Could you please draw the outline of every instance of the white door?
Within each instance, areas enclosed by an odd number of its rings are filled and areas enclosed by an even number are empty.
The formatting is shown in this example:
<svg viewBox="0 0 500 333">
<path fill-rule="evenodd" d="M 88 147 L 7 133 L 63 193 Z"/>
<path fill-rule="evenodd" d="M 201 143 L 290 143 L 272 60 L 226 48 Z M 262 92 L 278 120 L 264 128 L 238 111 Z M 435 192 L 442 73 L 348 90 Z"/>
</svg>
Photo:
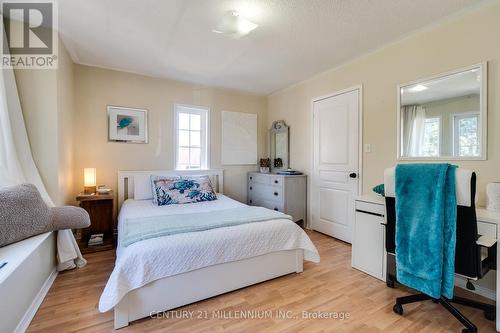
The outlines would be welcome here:
<svg viewBox="0 0 500 333">
<path fill-rule="evenodd" d="M 355 215 L 354 202 L 358 194 L 359 172 L 359 105 L 360 89 L 355 89 L 313 102 L 313 164 L 311 190 L 311 225 L 313 229 L 344 241 L 351 243 Z"/>
</svg>

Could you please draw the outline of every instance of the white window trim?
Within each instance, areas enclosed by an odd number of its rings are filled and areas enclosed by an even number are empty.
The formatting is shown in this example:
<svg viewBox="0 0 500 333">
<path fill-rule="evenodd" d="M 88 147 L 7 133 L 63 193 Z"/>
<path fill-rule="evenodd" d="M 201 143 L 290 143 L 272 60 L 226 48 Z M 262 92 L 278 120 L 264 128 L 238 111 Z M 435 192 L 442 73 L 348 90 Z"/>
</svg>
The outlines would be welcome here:
<svg viewBox="0 0 500 333">
<path fill-rule="evenodd" d="M 483 129 L 481 122 L 482 121 L 481 116 L 481 111 L 468 111 L 462 112 L 452 113 L 450 118 L 452 134 L 452 151 L 454 156 L 459 156 L 458 153 L 458 133 L 456 133 L 457 128 L 456 127 L 456 119 L 459 117 L 463 117 L 469 115 L 473 115 L 477 116 L 477 127 L 478 131 L 482 131 Z M 482 142 L 483 138 L 482 133 L 478 133 L 479 147 L 479 156 L 483 155 L 482 149 L 483 147 Z"/>
<path fill-rule="evenodd" d="M 441 152 L 441 145 L 443 142 L 443 117 L 440 115 L 436 115 L 438 116 L 431 116 L 425 117 L 425 120 L 430 119 L 437 119 L 439 124 L 438 123 L 439 127 L 438 144 L 438 156 L 441 156 L 442 150 Z M 431 157 L 435 157 L 437 156 L 433 156 Z"/>
<path fill-rule="evenodd" d="M 439 126 L 438 145 L 438 156 L 441 156 L 442 152 L 442 148 L 443 130 L 443 124 L 442 117 L 441 115 L 438 115 L 434 116 L 429 116 L 425 118 L 426 120 L 429 119 L 438 119 Z"/>
<path fill-rule="evenodd" d="M 179 170 L 178 165 L 178 156 L 179 150 L 178 133 L 179 129 L 178 124 L 178 120 L 179 108 L 187 108 L 192 109 L 198 111 L 200 115 L 206 114 L 205 120 L 206 124 L 204 140 L 206 142 L 204 151 L 202 148 L 202 158 L 205 153 L 206 166 L 202 163 L 200 170 L 210 170 L 210 127 L 210 108 L 205 106 L 194 105 L 184 104 L 180 104 L 176 103 L 173 107 L 173 129 L 174 127 L 173 136 L 174 147 L 173 151 L 174 165 L 175 170 Z M 203 138 L 200 138 L 202 142 L 203 142 Z M 197 113 L 196 111 L 191 113 Z M 195 169 L 189 169 L 192 170 L 197 170 Z"/>
</svg>

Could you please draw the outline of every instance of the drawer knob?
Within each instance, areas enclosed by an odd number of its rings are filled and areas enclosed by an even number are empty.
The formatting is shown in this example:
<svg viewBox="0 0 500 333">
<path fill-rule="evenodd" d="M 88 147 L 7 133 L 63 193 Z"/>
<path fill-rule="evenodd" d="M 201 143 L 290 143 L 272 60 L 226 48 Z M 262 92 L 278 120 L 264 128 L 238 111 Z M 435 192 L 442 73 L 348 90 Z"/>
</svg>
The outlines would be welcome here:
<svg viewBox="0 0 500 333">
<path fill-rule="evenodd" d="M 254 177 L 249 177 L 250 180 L 254 179 L 252 178 Z"/>
<path fill-rule="evenodd" d="M 249 203 L 253 203 L 253 201 L 251 200 L 249 200 Z"/>
<path fill-rule="evenodd" d="M 275 180 L 274 183 L 277 184 L 278 184 L 278 180 Z"/>
<path fill-rule="evenodd" d="M 251 185 L 249 189 L 252 190 L 253 189 Z"/>
<path fill-rule="evenodd" d="M 278 196 L 278 192 L 274 192 L 274 195 L 277 196 Z"/>
<path fill-rule="evenodd" d="M 277 211 L 278 211 L 278 208 L 275 207 L 274 210 Z"/>
</svg>

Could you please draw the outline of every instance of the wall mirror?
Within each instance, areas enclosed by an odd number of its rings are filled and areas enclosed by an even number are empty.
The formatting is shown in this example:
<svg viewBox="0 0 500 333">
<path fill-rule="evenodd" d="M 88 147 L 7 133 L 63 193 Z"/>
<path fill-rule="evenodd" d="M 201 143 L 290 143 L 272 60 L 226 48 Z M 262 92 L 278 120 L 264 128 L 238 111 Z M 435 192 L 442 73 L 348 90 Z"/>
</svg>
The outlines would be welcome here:
<svg viewBox="0 0 500 333">
<path fill-rule="evenodd" d="M 486 160 L 487 120 L 487 64 L 483 63 L 421 80 L 398 86 L 398 159 L 439 160 Z"/>
<path fill-rule="evenodd" d="M 270 150 L 271 166 L 272 170 L 289 169 L 289 128 L 283 120 L 273 122 L 272 127 L 270 130 Z"/>
</svg>

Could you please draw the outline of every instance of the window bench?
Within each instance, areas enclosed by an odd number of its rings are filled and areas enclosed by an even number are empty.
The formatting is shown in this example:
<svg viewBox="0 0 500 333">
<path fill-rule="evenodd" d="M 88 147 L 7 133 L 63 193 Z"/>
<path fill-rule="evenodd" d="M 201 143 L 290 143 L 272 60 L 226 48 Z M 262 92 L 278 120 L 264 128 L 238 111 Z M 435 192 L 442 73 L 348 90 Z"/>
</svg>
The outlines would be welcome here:
<svg viewBox="0 0 500 333">
<path fill-rule="evenodd" d="M 0 323 L 0 332 L 24 332 L 27 328 L 57 275 L 56 268 L 56 236 L 54 232 L 49 232 L 0 248 L 0 262 L 7 262 L 7 265 L 0 269 L 0 312 L 2 316 Z"/>
</svg>

